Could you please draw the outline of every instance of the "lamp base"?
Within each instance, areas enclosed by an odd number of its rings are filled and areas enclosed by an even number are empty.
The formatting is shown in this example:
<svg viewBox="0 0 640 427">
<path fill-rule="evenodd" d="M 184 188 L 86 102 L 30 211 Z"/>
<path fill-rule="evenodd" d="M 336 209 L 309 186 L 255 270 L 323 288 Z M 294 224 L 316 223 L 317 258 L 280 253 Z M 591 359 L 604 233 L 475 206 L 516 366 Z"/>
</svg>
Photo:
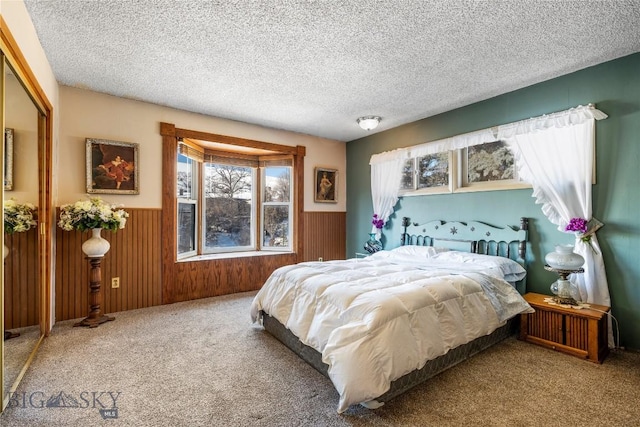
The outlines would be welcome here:
<svg viewBox="0 0 640 427">
<path fill-rule="evenodd" d="M 81 321 L 72 325 L 75 327 L 83 326 L 91 328 L 94 328 L 106 322 L 115 320 L 115 317 L 104 315 L 97 317 L 87 317 Z"/>
</svg>

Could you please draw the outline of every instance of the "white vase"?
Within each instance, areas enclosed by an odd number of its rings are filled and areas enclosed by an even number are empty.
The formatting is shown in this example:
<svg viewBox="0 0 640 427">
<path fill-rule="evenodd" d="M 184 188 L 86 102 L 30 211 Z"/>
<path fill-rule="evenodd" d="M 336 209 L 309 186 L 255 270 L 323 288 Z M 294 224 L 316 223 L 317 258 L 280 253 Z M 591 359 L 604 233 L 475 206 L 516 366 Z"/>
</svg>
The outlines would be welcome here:
<svg viewBox="0 0 640 427">
<path fill-rule="evenodd" d="M 92 232 L 92 236 L 82 244 L 82 250 L 88 258 L 96 258 L 103 257 L 107 253 L 110 248 L 109 242 L 105 239 L 101 237 L 101 228 L 96 228 L 91 230 Z"/>
<path fill-rule="evenodd" d="M 545 262 L 552 268 L 560 270 L 576 270 L 582 267 L 585 261 L 582 256 L 573 252 L 573 245 L 557 245 L 554 252 L 548 253 L 545 257 Z"/>
</svg>

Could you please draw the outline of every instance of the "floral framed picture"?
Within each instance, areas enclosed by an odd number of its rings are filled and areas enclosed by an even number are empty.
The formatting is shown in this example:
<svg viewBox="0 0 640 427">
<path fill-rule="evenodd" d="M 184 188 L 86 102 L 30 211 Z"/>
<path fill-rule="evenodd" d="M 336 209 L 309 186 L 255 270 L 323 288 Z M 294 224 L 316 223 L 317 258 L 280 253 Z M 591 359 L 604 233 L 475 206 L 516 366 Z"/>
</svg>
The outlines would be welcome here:
<svg viewBox="0 0 640 427">
<path fill-rule="evenodd" d="M 86 193 L 139 194 L 138 151 L 138 144 L 134 143 L 87 138 L 86 143 Z"/>
<path fill-rule="evenodd" d="M 337 203 L 337 179 L 338 171 L 335 169 L 331 169 L 319 167 L 315 167 L 315 192 L 314 201 L 320 203 Z"/>
</svg>

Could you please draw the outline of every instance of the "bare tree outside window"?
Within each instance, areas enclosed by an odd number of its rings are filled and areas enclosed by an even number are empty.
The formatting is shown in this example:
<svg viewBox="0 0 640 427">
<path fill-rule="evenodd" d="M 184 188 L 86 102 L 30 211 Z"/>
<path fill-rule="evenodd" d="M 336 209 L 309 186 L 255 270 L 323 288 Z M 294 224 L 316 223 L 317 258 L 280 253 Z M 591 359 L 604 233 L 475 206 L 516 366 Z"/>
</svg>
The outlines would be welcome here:
<svg viewBox="0 0 640 427">
<path fill-rule="evenodd" d="M 289 238 L 290 209 L 291 191 L 291 169 L 288 167 L 267 167 L 265 170 L 265 196 L 263 214 L 263 247 L 285 247 L 290 245 Z"/>
<path fill-rule="evenodd" d="M 205 197 L 206 203 L 205 226 L 205 243 L 207 247 L 247 247 L 252 246 L 251 237 L 251 228 L 252 209 L 251 204 L 253 180 L 253 168 L 207 163 L 205 167 Z"/>
<path fill-rule="evenodd" d="M 403 167 L 402 177 L 401 182 L 401 190 L 414 190 L 414 171 L 415 159 L 411 158 L 406 161 Z"/>
<path fill-rule="evenodd" d="M 226 165 L 207 164 L 207 172 L 205 176 L 205 190 L 208 194 L 212 194 L 218 197 L 222 197 L 232 199 L 236 198 L 239 194 L 246 194 L 251 192 L 252 178 L 252 169 L 248 167 L 241 167 Z"/>
<path fill-rule="evenodd" d="M 417 159 L 418 165 L 418 188 L 426 188 L 448 186 L 449 184 L 449 156 L 447 152 L 425 155 Z"/>
<path fill-rule="evenodd" d="M 504 141 L 497 141 L 473 146 L 467 148 L 468 180 L 469 183 L 494 181 L 501 180 L 509 180 L 514 179 L 514 159 L 512 151 Z"/>
</svg>

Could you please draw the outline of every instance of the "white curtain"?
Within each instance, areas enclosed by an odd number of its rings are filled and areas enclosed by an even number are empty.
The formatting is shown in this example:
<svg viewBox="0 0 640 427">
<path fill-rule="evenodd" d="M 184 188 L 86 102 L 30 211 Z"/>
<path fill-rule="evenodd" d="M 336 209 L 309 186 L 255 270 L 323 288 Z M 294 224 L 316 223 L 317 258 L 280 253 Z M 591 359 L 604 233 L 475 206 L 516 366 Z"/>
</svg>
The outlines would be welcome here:
<svg viewBox="0 0 640 427">
<path fill-rule="evenodd" d="M 541 204 L 544 215 L 563 232 L 571 218 L 579 217 L 590 220 L 592 216 L 592 183 L 594 167 L 595 141 L 595 119 L 607 118 L 605 114 L 591 107 L 578 107 L 564 113 L 532 119 L 498 128 L 498 138 L 506 140 L 513 147 L 520 178 L 532 185 L 536 203 Z M 591 237 L 591 247 L 576 236 L 575 251 L 585 258 L 584 273 L 572 275 L 571 280 L 578 288 L 582 301 L 592 303 L 610 306 L 610 298 L 604 263 L 596 234 Z M 610 327 L 609 344 L 613 346 L 613 335 Z"/>
<path fill-rule="evenodd" d="M 399 149 L 394 151 L 377 154 L 371 157 L 370 163 L 371 167 L 371 188 L 373 207 L 373 211 L 385 224 L 389 217 L 393 212 L 393 208 L 397 202 L 401 182 L 403 167 L 408 157 L 408 153 L 406 149 Z M 372 225 L 372 233 L 376 233 L 377 240 L 381 238 L 381 230 Z"/>
</svg>

